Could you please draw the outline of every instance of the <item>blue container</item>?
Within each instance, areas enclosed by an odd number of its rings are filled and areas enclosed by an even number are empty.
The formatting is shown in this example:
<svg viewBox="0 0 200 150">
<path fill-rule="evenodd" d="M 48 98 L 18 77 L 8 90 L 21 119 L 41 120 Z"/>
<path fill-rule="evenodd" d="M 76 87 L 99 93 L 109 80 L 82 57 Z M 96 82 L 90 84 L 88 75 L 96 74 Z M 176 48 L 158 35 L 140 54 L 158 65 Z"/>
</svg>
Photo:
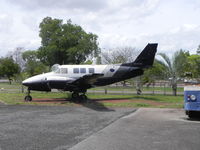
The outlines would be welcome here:
<svg viewBox="0 0 200 150">
<path fill-rule="evenodd" d="M 200 86 L 196 85 L 188 85 L 190 86 L 185 86 L 184 89 L 184 107 L 186 114 L 187 115 L 191 118 L 197 115 L 200 111 Z"/>
</svg>

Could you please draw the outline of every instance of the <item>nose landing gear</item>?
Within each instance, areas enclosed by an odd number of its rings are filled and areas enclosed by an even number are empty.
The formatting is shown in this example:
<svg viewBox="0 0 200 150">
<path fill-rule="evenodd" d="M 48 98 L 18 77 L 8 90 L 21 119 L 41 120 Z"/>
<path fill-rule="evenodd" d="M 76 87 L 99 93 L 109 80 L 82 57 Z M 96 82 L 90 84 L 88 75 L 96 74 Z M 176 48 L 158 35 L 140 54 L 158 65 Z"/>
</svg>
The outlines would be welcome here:
<svg viewBox="0 0 200 150">
<path fill-rule="evenodd" d="M 27 95 L 28 96 L 25 96 L 24 100 L 27 101 L 32 101 L 32 97 L 30 95 L 30 90 L 28 90 Z"/>
</svg>

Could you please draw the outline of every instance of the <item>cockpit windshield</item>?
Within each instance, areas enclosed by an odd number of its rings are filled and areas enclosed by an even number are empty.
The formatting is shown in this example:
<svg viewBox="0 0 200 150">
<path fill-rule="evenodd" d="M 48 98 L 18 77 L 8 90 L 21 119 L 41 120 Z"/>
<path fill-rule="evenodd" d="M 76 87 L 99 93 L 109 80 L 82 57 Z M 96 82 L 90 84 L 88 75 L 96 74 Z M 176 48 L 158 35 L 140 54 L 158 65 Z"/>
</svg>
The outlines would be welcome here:
<svg viewBox="0 0 200 150">
<path fill-rule="evenodd" d="M 51 71 L 56 73 L 60 73 L 60 65 L 59 64 L 55 64 L 51 67 Z"/>
</svg>

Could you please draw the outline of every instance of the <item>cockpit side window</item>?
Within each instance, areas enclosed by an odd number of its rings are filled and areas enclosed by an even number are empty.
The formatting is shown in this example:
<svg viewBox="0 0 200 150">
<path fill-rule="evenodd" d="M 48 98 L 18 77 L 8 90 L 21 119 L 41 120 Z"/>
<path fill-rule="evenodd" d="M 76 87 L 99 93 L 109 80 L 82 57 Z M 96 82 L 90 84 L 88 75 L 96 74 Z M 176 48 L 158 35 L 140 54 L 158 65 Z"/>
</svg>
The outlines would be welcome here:
<svg viewBox="0 0 200 150">
<path fill-rule="evenodd" d="M 80 73 L 86 73 L 86 68 L 80 68 Z"/>
<path fill-rule="evenodd" d="M 60 70 L 62 69 L 58 68 L 55 72 L 56 73 L 60 73 Z"/>
<path fill-rule="evenodd" d="M 89 73 L 94 73 L 94 71 L 95 73 L 94 68 L 89 68 Z"/>
<path fill-rule="evenodd" d="M 73 68 L 73 73 L 79 73 L 79 68 Z"/>
<path fill-rule="evenodd" d="M 61 72 L 59 73 L 63 74 L 67 74 L 68 72 L 68 68 L 61 68 Z"/>
</svg>

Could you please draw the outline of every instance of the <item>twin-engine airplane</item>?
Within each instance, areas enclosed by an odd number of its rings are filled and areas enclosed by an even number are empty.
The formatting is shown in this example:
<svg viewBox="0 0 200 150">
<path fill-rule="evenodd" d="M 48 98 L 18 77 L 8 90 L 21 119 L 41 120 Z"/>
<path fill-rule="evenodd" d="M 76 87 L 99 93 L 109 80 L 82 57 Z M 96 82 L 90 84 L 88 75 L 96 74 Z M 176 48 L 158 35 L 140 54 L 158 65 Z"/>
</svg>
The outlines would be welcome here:
<svg viewBox="0 0 200 150">
<path fill-rule="evenodd" d="M 157 52 L 157 43 L 148 44 L 135 60 L 134 62 L 120 64 L 102 65 L 63 65 L 57 66 L 57 69 L 51 72 L 38 75 L 34 76 L 23 81 L 22 84 L 28 87 L 28 93 L 26 97 L 25 96 L 25 101 L 30 101 L 33 99 L 30 95 L 31 90 L 41 91 L 45 91 L 49 92 L 52 89 L 57 89 L 65 91 L 69 91 L 72 92 L 72 98 L 76 99 L 79 98 L 83 99 L 87 99 L 86 94 L 87 89 L 98 86 L 104 86 L 138 76 L 143 74 L 145 68 L 148 68 L 152 66 L 154 61 L 156 50 Z"/>
</svg>

